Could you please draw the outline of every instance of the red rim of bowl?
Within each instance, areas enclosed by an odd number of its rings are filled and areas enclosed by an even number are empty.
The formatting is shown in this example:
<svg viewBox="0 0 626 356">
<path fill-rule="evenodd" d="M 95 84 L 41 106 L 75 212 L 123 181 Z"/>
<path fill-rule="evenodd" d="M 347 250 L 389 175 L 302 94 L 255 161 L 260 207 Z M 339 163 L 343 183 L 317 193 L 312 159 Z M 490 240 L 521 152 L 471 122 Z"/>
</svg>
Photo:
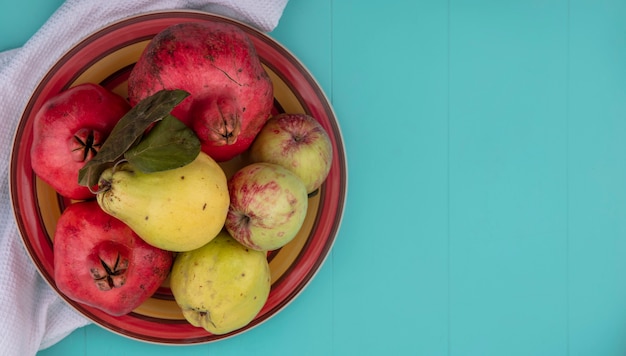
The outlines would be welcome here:
<svg viewBox="0 0 626 356">
<path fill-rule="evenodd" d="M 282 310 L 303 291 L 321 267 L 330 252 L 341 223 L 347 192 L 347 166 L 341 132 L 332 108 L 316 80 L 299 60 L 283 46 L 267 35 L 241 22 L 217 15 L 195 11 L 181 11 L 154 12 L 133 16 L 110 25 L 94 33 L 68 51 L 52 68 L 39 84 L 28 102 L 15 133 L 11 160 L 10 179 L 12 206 L 23 244 L 41 276 L 69 305 L 96 324 L 115 333 L 137 340 L 151 343 L 180 345 L 206 343 L 238 335 L 264 322 Z M 317 118 L 331 136 L 334 152 L 331 170 L 319 193 L 319 206 L 313 227 L 304 247 L 285 273 L 273 283 L 269 299 L 257 317 L 245 327 L 225 335 L 212 335 L 183 321 L 147 317 L 133 313 L 119 317 L 113 317 L 97 309 L 74 302 L 63 295 L 55 286 L 53 275 L 53 263 L 52 242 L 44 228 L 37 200 L 35 176 L 30 166 L 30 148 L 32 141 L 32 116 L 49 97 L 65 89 L 87 68 L 114 50 L 149 39 L 161 29 L 168 25 L 185 21 L 221 21 L 237 25 L 249 34 L 263 63 L 280 77 L 293 93 L 307 114 Z M 102 52 L 95 51 L 111 42 L 116 44 Z"/>
</svg>

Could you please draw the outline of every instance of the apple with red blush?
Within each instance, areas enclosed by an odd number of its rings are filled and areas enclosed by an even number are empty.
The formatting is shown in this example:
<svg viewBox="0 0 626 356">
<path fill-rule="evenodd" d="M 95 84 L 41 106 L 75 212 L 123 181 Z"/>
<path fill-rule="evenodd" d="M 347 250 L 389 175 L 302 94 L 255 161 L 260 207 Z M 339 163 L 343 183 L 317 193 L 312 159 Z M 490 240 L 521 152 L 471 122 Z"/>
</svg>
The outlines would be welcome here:
<svg viewBox="0 0 626 356">
<path fill-rule="evenodd" d="M 304 183 L 308 194 L 312 193 L 320 187 L 328 176 L 331 166 L 333 153 L 332 144 L 327 132 L 315 118 L 307 114 L 295 113 L 284 113 L 272 117 L 265 124 L 250 147 L 249 156 L 252 162 L 267 162 L 281 165 L 296 174 Z"/>
<path fill-rule="evenodd" d="M 61 195 L 67 198 L 79 200 L 93 198 L 94 194 L 87 187 L 79 185 L 78 175 L 81 168 L 98 153 L 102 144 L 109 135 L 115 125 L 130 109 L 130 105 L 120 96 L 99 85 L 91 83 L 86 83 L 72 87 L 49 98 L 36 113 L 33 123 L 33 142 L 31 148 L 31 165 L 35 174 Z"/>
<path fill-rule="evenodd" d="M 103 211 L 94 199 L 70 204 L 62 213 L 57 223 L 54 236 L 54 278 L 57 288 L 71 300 L 99 309 L 113 316 L 119 316 L 127 314 L 139 306 L 155 292 L 167 277 L 173 263 L 173 253 L 147 244 L 124 223 Z"/>
<path fill-rule="evenodd" d="M 245 246 L 258 251 L 268 251 L 277 249 L 289 243 L 299 232 L 304 222 L 308 206 L 308 196 L 304 184 L 294 173 L 279 165 L 271 163 L 260 162 L 247 165 L 235 172 L 228 182 L 230 201 L 229 209 L 225 223 L 225 228 L 232 237 Z"/>
</svg>

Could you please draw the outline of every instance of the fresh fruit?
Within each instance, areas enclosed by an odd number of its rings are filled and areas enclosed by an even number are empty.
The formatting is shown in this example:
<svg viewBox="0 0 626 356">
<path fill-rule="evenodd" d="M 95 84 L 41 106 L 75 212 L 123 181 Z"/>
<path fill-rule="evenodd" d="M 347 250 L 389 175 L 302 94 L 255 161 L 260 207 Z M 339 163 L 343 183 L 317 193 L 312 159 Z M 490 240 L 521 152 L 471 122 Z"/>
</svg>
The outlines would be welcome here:
<svg viewBox="0 0 626 356">
<path fill-rule="evenodd" d="M 54 277 L 57 288 L 70 299 L 93 307 L 115 316 L 127 314 L 140 305 L 155 292 L 169 274 L 173 259 L 172 253 L 148 245 L 123 223 L 102 211 L 94 200 L 73 203 L 64 210 L 57 223 L 54 238 Z"/>
<path fill-rule="evenodd" d="M 170 280 L 170 289 L 186 320 L 194 326 L 203 328 L 213 334 L 221 335 L 241 328 L 249 324 L 259 312 L 267 301 L 271 285 L 270 269 L 265 253 L 249 249 L 237 242 L 223 230 L 219 235 L 206 245 L 195 250 L 178 254 L 173 265 Z"/>
<path fill-rule="evenodd" d="M 178 168 L 149 173 L 144 173 L 136 169 L 129 162 L 123 162 L 102 172 L 98 186 L 97 200 L 104 211 L 121 220 L 129 226 L 146 242 L 158 248 L 177 252 L 190 250 L 203 246 L 215 237 L 223 227 L 229 205 L 229 197 L 225 173 L 213 159 L 201 151 L 193 162 Z"/>
<path fill-rule="evenodd" d="M 120 96 L 96 84 L 86 83 L 68 89 L 50 98 L 36 114 L 33 124 L 33 143 L 31 147 L 31 166 L 36 175 L 49 185 L 61 195 L 67 198 L 81 200 L 95 197 L 87 186 L 81 186 L 78 182 L 78 172 L 99 150 L 102 144 L 118 121 L 130 108 L 129 104 Z"/>
<path fill-rule="evenodd" d="M 262 65 L 251 40 L 244 31 L 233 25 L 217 22 L 198 23 L 190 22 L 169 26 L 156 35 L 147 46 L 131 72 L 128 82 L 129 100 L 132 105 L 162 89 L 183 89 L 191 95 L 173 110 L 172 114 L 193 129 L 202 143 L 202 150 L 219 162 L 228 160 L 247 150 L 256 135 L 270 116 L 273 105 L 273 88 L 271 80 Z"/>
<path fill-rule="evenodd" d="M 252 162 L 268 162 L 278 164 L 288 169 L 297 175 L 303 182 L 307 189 L 307 193 L 312 193 L 320 187 L 327 177 L 332 163 L 332 146 L 330 138 L 324 128 L 311 115 L 283 113 L 273 117 L 267 121 L 250 148 L 250 158 Z"/>
<path fill-rule="evenodd" d="M 86 186 L 97 186 L 101 175 L 104 170 L 124 160 L 129 162 L 143 172 L 151 172 L 160 171 L 182 167 L 195 159 L 200 151 L 200 143 L 193 131 L 170 114 L 171 110 L 189 94 L 180 90 L 161 90 L 132 107 L 117 123 L 106 140 L 102 145 L 98 154 L 81 168 L 78 175 L 80 184 Z"/>
<path fill-rule="evenodd" d="M 247 165 L 236 172 L 228 181 L 228 186 L 230 197 L 230 205 L 225 225 L 228 232 L 243 245 L 256 250 L 267 251 L 279 248 L 291 241 L 298 234 L 306 216 L 308 205 L 308 198 L 305 186 L 295 174 L 281 166 L 270 163 L 261 162 Z"/>
</svg>

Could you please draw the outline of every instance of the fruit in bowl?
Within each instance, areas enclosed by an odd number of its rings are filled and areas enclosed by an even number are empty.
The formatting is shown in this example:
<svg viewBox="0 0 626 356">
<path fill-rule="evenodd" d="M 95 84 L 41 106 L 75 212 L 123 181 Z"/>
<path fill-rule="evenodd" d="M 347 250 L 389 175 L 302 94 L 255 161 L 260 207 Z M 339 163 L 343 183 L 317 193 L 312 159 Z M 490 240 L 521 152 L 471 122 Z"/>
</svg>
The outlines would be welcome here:
<svg viewBox="0 0 626 356">
<path fill-rule="evenodd" d="M 261 64 L 255 48 L 248 35 L 237 26 L 218 22 L 199 23 L 195 22 L 186 22 L 167 27 L 157 34 L 147 46 L 130 74 L 128 83 L 129 101 L 134 104 L 162 89 L 181 89 L 191 93 L 189 97 L 171 113 L 194 130 L 202 143 L 202 150 L 219 162 L 229 160 L 245 151 L 270 115 L 273 107 L 273 89 L 272 82 Z"/>
<path fill-rule="evenodd" d="M 88 319 L 105 328 L 137 340 L 161 344 L 192 344 L 212 342 L 244 332 L 264 322 L 278 313 L 307 286 L 331 248 L 341 220 L 346 186 L 345 177 L 345 164 L 340 132 L 330 105 L 313 77 L 290 53 L 268 36 L 235 21 L 201 12 L 185 11 L 166 11 L 134 16 L 97 31 L 63 56 L 53 67 L 36 88 L 25 109 L 15 134 L 11 170 L 11 196 L 18 227 L 27 251 L 44 279 L 57 291 L 62 298 Z M 262 66 L 272 80 L 273 92 L 272 112 L 310 112 L 329 129 L 333 145 L 333 165 L 324 189 L 319 194 L 309 196 L 305 221 L 296 237 L 278 250 L 268 253 L 272 287 L 265 303 L 255 317 L 247 324 L 226 334 L 214 334 L 185 321 L 182 311 L 172 296 L 168 279 L 158 290 L 131 313 L 117 316 L 73 300 L 56 286 L 54 272 L 55 229 L 60 215 L 69 207 L 80 202 L 60 196 L 59 192 L 33 174 L 29 143 L 33 142 L 34 120 L 35 113 L 44 106 L 46 100 L 61 92 L 86 83 L 96 83 L 123 97 L 127 97 L 129 75 L 150 39 L 168 26 L 187 22 L 208 23 L 226 23 L 244 30 L 256 48 Z M 230 160 L 219 163 L 228 178 L 239 168 L 250 162 L 246 151 Z M 223 108 L 236 102 L 216 98 L 205 105 Z M 113 276 L 100 279 L 100 283 L 115 286 L 120 278 Z M 109 259 L 108 266 L 113 275 L 124 266 Z M 117 162 L 107 162 L 113 166 Z"/>
<path fill-rule="evenodd" d="M 225 173 L 213 159 L 201 151 L 195 160 L 179 168 L 147 173 L 142 172 L 126 162 L 105 170 L 100 177 L 97 201 L 106 212 L 125 222 L 144 240 L 153 246 L 176 252 L 193 250 L 206 244 L 218 234 L 223 226 L 229 208 L 229 197 Z"/>
<path fill-rule="evenodd" d="M 172 268 L 170 283 L 171 290 L 187 321 L 197 327 L 201 327 L 213 334 L 225 334 L 245 326 L 252 321 L 267 301 L 271 285 L 271 273 L 265 253 L 249 249 L 234 240 L 226 231 L 222 231 L 217 237 L 204 246 L 195 250 L 178 254 Z"/>
<path fill-rule="evenodd" d="M 78 172 L 86 163 L 94 157 L 120 118 L 129 111 L 130 106 L 122 97 L 97 84 L 86 83 L 71 88 L 56 95 L 48 100 L 35 116 L 33 128 L 33 143 L 31 147 L 31 163 L 33 171 L 44 181 L 50 185 L 61 195 L 67 198 L 80 200 L 92 198 L 93 194 L 87 186 L 78 185 Z"/>
<path fill-rule="evenodd" d="M 237 241 L 250 248 L 261 251 L 268 251 L 277 249 L 284 246 L 294 238 L 301 228 L 307 213 L 308 201 L 306 188 L 301 180 L 295 174 L 283 167 L 272 163 L 261 162 L 247 165 L 236 172 L 228 181 L 228 185 L 231 202 L 225 224 L 225 228 Z"/>
<path fill-rule="evenodd" d="M 309 115 L 300 113 L 283 113 L 269 119 L 255 139 L 250 149 L 250 158 L 252 162 L 268 162 L 281 165 L 296 174 L 304 183 L 309 194 L 318 189 L 326 179 L 331 167 L 333 154 L 331 141 L 328 134 L 315 118 Z"/>
<path fill-rule="evenodd" d="M 57 288 L 73 300 L 95 307 L 115 316 L 125 315 L 140 305 L 154 293 L 168 276 L 174 258 L 171 252 L 156 248 L 147 244 L 125 224 L 101 210 L 97 202 L 91 200 L 71 204 L 59 218 L 55 234 L 54 257 L 54 275 Z"/>
</svg>

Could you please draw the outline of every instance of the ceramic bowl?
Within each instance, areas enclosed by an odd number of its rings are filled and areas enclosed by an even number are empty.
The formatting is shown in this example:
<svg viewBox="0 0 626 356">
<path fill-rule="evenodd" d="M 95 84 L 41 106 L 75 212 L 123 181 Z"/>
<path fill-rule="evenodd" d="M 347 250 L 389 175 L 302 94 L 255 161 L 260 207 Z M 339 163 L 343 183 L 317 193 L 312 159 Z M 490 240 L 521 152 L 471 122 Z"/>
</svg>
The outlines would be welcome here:
<svg viewBox="0 0 626 356">
<path fill-rule="evenodd" d="M 263 323 L 286 307 L 309 283 L 326 259 L 337 235 L 343 213 L 347 190 L 347 177 L 345 153 L 340 128 L 330 103 L 312 75 L 295 56 L 269 36 L 237 21 L 216 15 L 192 11 L 170 11 L 150 13 L 131 17 L 105 27 L 85 39 L 61 57 L 37 87 L 29 101 L 15 132 L 10 173 L 11 197 L 18 228 L 27 251 L 44 280 L 72 307 L 94 323 L 115 333 L 141 341 L 163 344 L 189 344 L 206 343 L 237 335 Z M 275 97 L 274 112 L 306 113 L 316 118 L 329 133 L 333 145 L 334 155 L 329 176 L 318 192 L 309 198 L 308 214 L 301 230 L 294 240 L 282 248 L 268 254 L 272 279 L 272 286 L 268 301 L 255 319 L 245 327 L 225 335 L 213 335 L 186 322 L 170 291 L 167 280 L 153 296 L 128 315 L 116 317 L 69 299 L 55 287 L 53 267 L 54 232 L 57 220 L 64 209 L 73 202 L 63 198 L 35 175 L 30 164 L 30 149 L 33 138 L 33 117 L 46 100 L 68 88 L 84 82 L 98 83 L 123 96 L 127 97 L 127 78 L 145 46 L 156 33 L 170 25 L 188 21 L 217 21 L 231 23 L 243 29 L 252 39 L 263 65 L 273 81 Z M 242 155 L 222 164 L 227 175 L 247 163 Z"/>
</svg>

